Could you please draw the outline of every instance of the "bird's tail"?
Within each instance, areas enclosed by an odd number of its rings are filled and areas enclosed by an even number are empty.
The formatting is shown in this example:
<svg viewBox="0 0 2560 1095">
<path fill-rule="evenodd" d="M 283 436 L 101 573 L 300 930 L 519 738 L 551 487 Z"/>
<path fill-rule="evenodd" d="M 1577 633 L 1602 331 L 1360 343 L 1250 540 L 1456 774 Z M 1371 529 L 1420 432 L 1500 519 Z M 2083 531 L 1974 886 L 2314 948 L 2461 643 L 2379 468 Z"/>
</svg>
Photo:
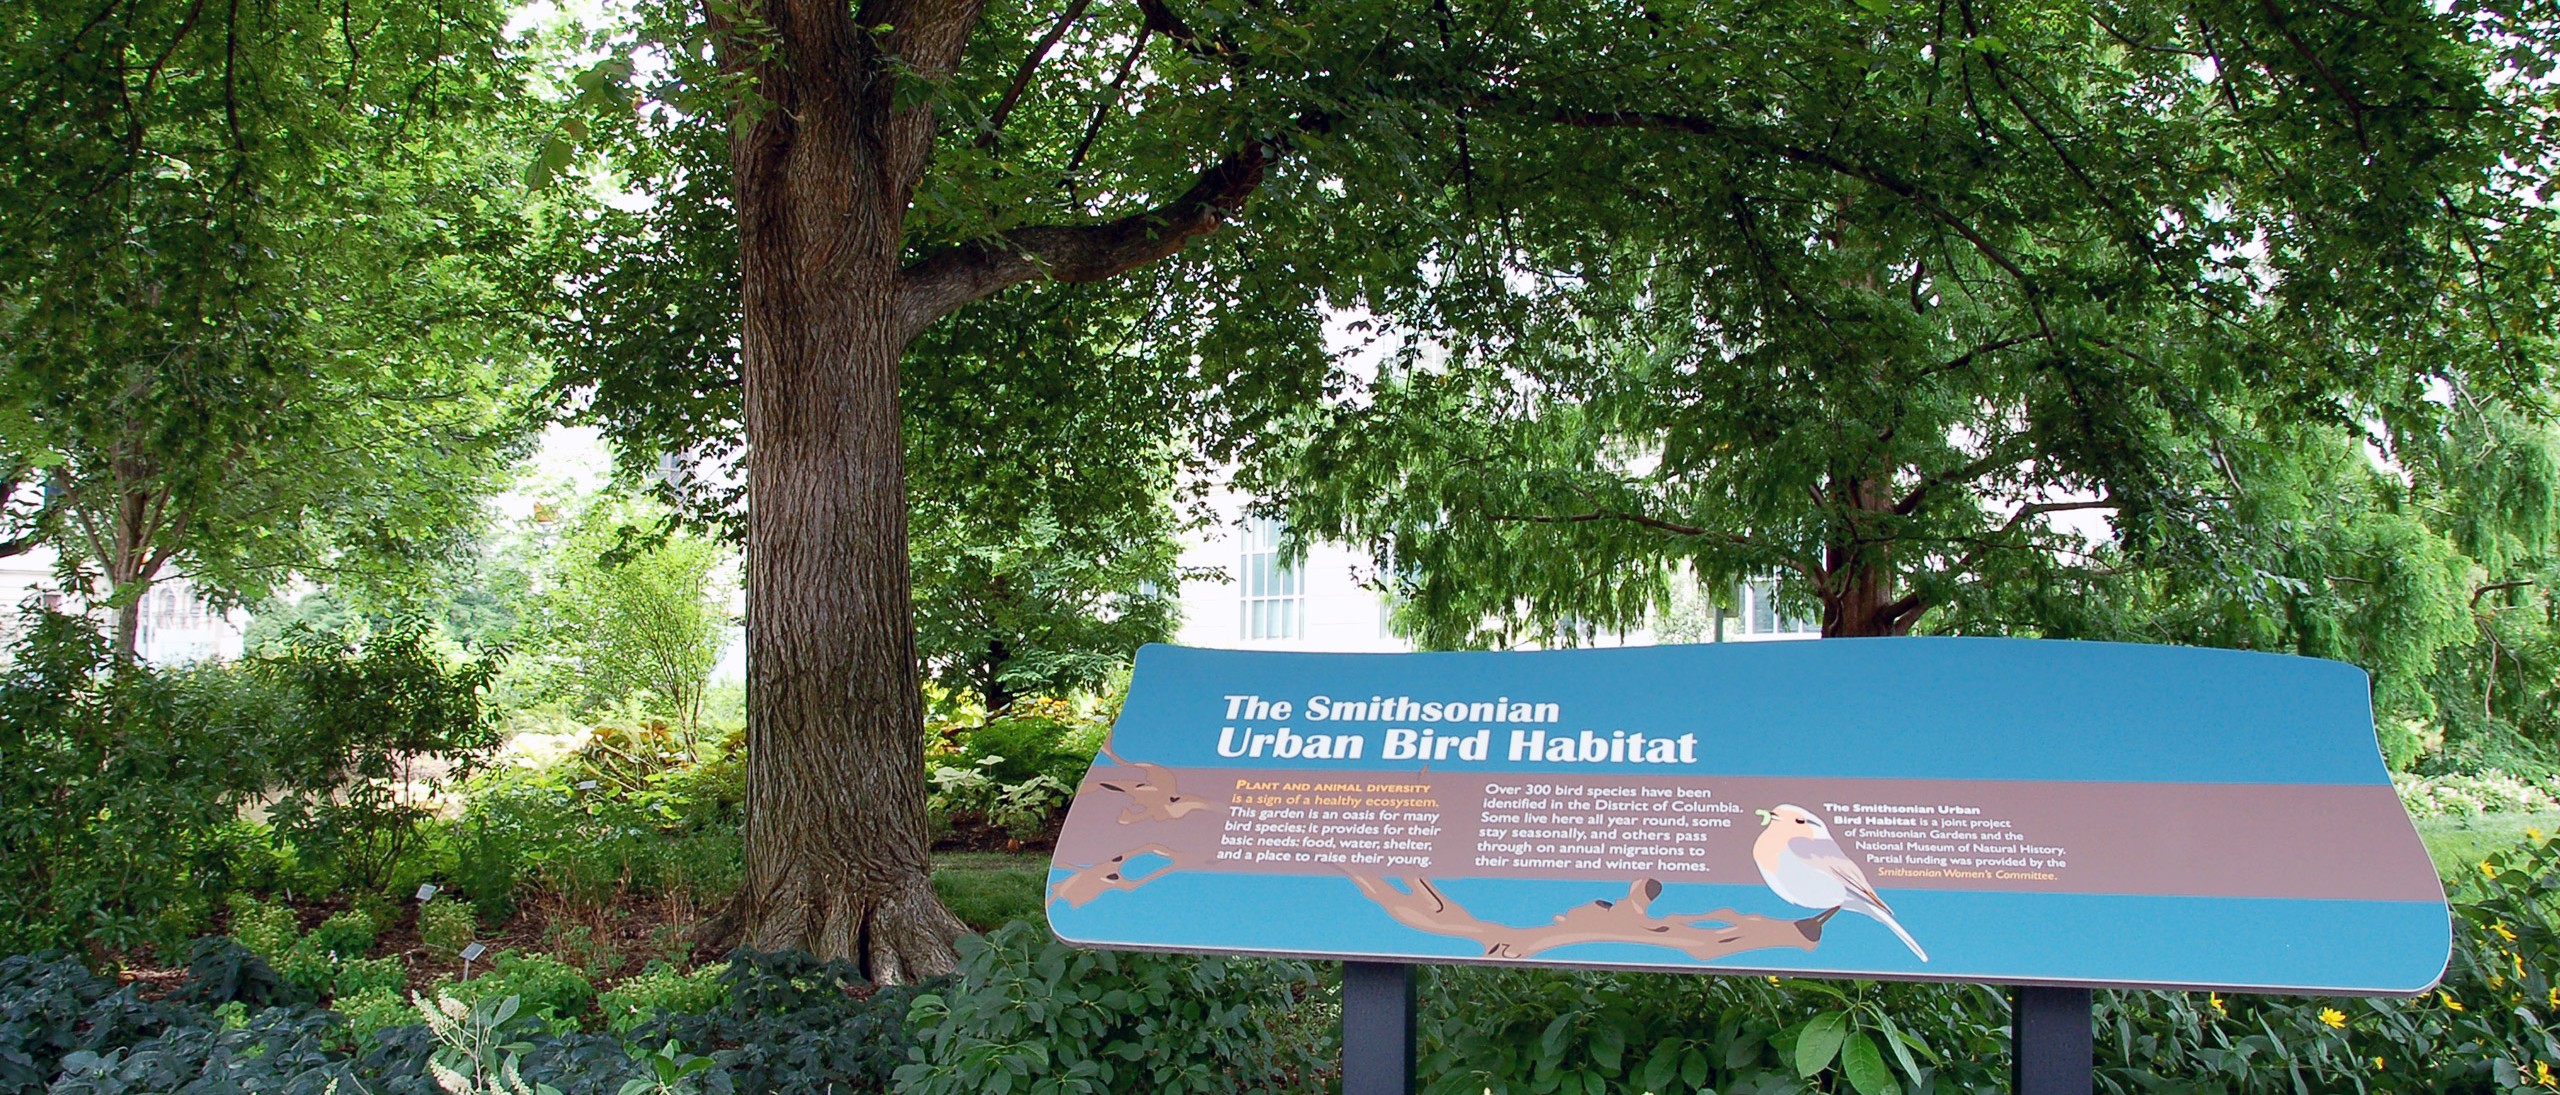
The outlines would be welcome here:
<svg viewBox="0 0 2560 1095">
<path fill-rule="evenodd" d="M 1889 929 L 1924 963 L 1929 961 L 1928 955 L 1920 945 L 1899 923 L 1890 911 L 1879 907 L 1870 907 L 1859 910 L 1877 920 Z"/>
</svg>

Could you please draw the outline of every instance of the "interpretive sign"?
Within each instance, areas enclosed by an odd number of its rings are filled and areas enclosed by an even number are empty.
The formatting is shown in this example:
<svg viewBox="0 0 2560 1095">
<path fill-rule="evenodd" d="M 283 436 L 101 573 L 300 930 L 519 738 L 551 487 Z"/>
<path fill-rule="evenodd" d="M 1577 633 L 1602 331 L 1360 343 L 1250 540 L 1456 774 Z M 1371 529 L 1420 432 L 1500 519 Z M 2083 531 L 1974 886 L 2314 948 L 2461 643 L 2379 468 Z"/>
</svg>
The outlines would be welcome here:
<svg viewBox="0 0 2560 1095">
<path fill-rule="evenodd" d="M 2437 982 L 2450 953 L 2444 892 L 2377 754 L 2366 677 L 2343 663 L 2243 652 L 2063 641 L 1904 638 L 1536 652 L 1344 655 L 1144 648 L 1121 716 L 1067 816 L 1049 880 L 1049 918 L 1059 937 L 1082 945 L 1416 962 L 1488 962 L 1982 982 L 2414 995 Z"/>
</svg>

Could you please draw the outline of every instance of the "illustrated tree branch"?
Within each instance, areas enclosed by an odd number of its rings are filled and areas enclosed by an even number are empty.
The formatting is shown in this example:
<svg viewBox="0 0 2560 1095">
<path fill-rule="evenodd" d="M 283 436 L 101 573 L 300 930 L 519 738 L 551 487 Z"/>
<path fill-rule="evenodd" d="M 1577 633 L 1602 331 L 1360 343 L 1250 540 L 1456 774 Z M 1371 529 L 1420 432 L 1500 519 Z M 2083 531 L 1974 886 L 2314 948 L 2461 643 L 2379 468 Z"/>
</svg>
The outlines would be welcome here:
<svg viewBox="0 0 2560 1095">
<path fill-rule="evenodd" d="M 1676 949 L 1699 961 L 1713 961 L 1738 953 L 1762 949 L 1785 948 L 1810 951 L 1818 946 L 1823 927 L 1836 909 L 1801 920 L 1782 920 L 1724 909 L 1699 914 L 1654 916 L 1649 905 L 1662 891 L 1660 882 L 1648 878 L 1631 883 L 1628 897 L 1616 902 L 1602 900 L 1578 905 L 1554 917 L 1550 925 L 1518 927 L 1481 921 L 1449 898 L 1428 880 L 1392 880 L 1355 876 L 1352 883 L 1402 924 L 1429 933 L 1470 939 L 1484 946 L 1484 957 L 1524 960 L 1549 950 L 1584 943 L 1631 943 Z"/>
<path fill-rule="evenodd" d="M 1078 868 L 1067 877 L 1052 883 L 1049 894 L 1050 902 L 1064 901 L 1070 908 L 1079 908 L 1106 892 L 1134 890 L 1160 878 L 1196 865 L 1199 853 L 1187 853 L 1159 844 L 1150 843 L 1130 850 L 1103 862 Z M 1124 874 L 1124 867 L 1131 858 L 1150 854 L 1170 860 L 1168 865 L 1148 874 L 1133 878 Z"/>
<path fill-rule="evenodd" d="M 1101 752 L 1115 764 L 1133 769 L 1139 776 L 1134 780 L 1117 777 L 1096 782 L 1097 786 L 1127 796 L 1131 803 L 1118 817 L 1118 823 L 1124 825 L 1145 821 L 1172 821 L 1209 807 L 1210 803 L 1204 799 L 1179 793 L 1175 777 L 1169 769 L 1152 763 L 1131 764 L 1123 760 L 1106 745 Z"/>
</svg>

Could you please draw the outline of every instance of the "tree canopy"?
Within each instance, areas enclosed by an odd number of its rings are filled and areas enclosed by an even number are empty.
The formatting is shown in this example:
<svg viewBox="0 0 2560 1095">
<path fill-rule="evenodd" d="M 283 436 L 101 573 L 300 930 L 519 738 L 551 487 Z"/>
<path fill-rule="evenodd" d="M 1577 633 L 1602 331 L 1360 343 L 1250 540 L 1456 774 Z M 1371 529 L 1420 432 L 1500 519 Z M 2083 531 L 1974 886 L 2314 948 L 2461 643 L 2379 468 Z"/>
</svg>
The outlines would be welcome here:
<svg viewBox="0 0 2560 1095">
<path fill-rule="evenodd" d="M 490 3 L 204 6 L 143 1 L 102 5 L 12 4 L 0 16 L 10 31 L 1 61 L 0 174 L 19 198 L 0 210 L 0 321 L 7 325 L 0 461 L 15 509 L 23 486 L 40 477 L 47 496 L 25 528 L 58 547 L 71 577 L 104 583 L 128 649 L 139 595 L 172 562 L 214 595 L 255 600 L 295 573 L 413 563 L 451 542 L 529 431 L 529 361 L 501 264 L 523 227 L 516 149 L 525 147 L 522 66 L 501 35 L 504 11 Z"/>
</svg>

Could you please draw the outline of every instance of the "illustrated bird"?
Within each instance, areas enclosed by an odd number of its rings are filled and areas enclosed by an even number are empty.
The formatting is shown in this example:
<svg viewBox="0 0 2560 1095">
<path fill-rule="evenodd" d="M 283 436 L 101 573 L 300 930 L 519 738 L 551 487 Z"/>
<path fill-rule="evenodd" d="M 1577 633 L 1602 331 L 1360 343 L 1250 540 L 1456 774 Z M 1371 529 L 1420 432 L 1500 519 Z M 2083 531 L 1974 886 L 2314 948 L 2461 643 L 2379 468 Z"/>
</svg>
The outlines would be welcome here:
<svg viewBox="0 0 2560 1095">
<path fill-rule="evenodd" d="M 1860 869 L 1833 838 L 1824 821 L 1799 806 L 1783 805 L 1763 812 L 1764 830 L 1753 846 L 1753 857 L 1765 881 L 1783 900 L 1811 909 L 1842 909 L 1873 918 L 1891 930 L 1924 963 L 1929 956 L 1898 921 Z"/>
</svg>

